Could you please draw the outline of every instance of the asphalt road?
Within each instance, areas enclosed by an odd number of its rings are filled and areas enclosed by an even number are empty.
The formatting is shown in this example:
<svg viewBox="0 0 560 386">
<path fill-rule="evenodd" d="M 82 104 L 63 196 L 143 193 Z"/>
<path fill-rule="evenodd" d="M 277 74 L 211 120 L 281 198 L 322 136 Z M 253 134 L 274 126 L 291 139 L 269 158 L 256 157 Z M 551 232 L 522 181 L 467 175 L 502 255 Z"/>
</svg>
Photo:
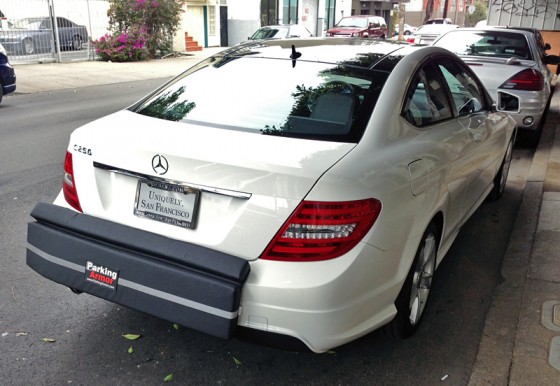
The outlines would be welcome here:
<svg viewBox="0 0 560 386">
<path fill-rule="evenodd" d="M 300 353 L 284 351 L 237 340 L 225 341 L 182 328 L 176 329 L 168 322 L 85 295 L 76 296 L 64 287 L 44 279 L 25 265 L 26 227 L 31 210 L 38 201 L 51 202 L 60 189 L 64 156 L 70 132 L 76 127 L 129 105 L 165 81 L 161 79 L 147 82 L 135 82 L 34 94 L 6 96 L 0 107 L 0 353 L 1 385 L 79 384 L 152 385 L 162 384 L 166 375 L 173 374 L 172 384 L 269 385 L 299 384 L 314 385 L 466 385 L 471 372 L 493 291 L 500 278 L 500 266 L 514 220 L 518 210 L 532 155 L 529 149 L 516 147 L 506 193 L 499 202 L 484 204 L 466 225 L 436 275 L 433 294 L 419 333 L 405 341 L 391 340 L 379 331 L 325 354 Z M 140 339 L 132 341 L 121 337 L 125 333 L 140 334 Z"/>
</svg>

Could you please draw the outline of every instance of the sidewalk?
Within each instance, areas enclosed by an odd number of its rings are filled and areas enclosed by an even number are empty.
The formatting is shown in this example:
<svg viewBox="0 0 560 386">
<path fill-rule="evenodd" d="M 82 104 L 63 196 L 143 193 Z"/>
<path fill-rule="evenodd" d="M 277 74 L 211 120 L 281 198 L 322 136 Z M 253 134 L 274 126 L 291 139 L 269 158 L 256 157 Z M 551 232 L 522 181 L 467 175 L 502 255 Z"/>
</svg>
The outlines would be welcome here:
<svg viewBox="0 0 560 386">
<path fill-rule="evenodd" d="M 14 64 L 17 80 L 15 93 L 21 94 L 84 87 L 117 83 L 147 79 L 164 78 L 175 76 L 193 65 L 217 52 L 227 49 L 222 47 L 211 47 L 182 56 L 141 62 L 131 62 L 123 63 L 96 61 L 70 62 L 56 63 Z"/>
<path fill-rule="evenodd" d="M 524 188 L 524 195 L 502 266 L 503 281 L 497 287 L 486 321 L 477 356 L 468 385 L 560 385 L 560 89 L 553 98 L 540 143 L 535 153 L 533 163 Z M 223 48 L 215 47 L 186 56 L 133 63 L 84 62 L 16 65 L 17 85 L 16 93 L 31 93 L 173 76 Z"/>
<path fill-rule="evenodd" d="M 540 140 L 526 184 L 523 199 L 504 258 L 501 274 L 504 280 L 497 287 L 486 321 L 477 357 L 470 380 L 469 385 L 560 385 L 560 89 L 553 97 Z"/>
</svg>

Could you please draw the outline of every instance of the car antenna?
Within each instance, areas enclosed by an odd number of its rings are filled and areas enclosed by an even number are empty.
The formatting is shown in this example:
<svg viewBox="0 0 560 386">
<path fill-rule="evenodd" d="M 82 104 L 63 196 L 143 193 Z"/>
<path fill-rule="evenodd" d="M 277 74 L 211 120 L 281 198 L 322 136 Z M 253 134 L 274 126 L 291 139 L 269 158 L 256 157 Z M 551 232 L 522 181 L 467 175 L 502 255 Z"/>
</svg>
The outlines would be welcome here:
<svg viewBox="0 0 560 386">
<path fill-rule="evenodd" d="M 292 52 L 290 56 L 290 57 L 292 60 L 292 67 L 294 68 L 296 64 L 296 60 L 302 55 L 301 53 L 296 51 L 295 45 L 292 45 Z"/>
</svg>

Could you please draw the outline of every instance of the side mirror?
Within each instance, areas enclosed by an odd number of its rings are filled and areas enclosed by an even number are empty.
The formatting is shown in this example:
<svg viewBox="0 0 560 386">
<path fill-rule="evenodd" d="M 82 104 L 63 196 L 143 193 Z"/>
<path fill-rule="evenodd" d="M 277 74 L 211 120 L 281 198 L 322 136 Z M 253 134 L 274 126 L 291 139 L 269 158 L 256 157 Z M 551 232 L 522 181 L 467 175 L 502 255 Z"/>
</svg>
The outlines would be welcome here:
<svg viewBox="0 0 560 386">
<path fill-rule="evenodd" d="M 545 55 L 544 60 L 545 64 L 556 65 L 560 64 L 560 56 L 556 55 Z"/>
<path fill-rule="evenodd" d="M 551 49 L 551 45 L 549 43 L 545 43 L 544 48 L 545 52 L 546 50 L 550 50 Z"/>
</svg>

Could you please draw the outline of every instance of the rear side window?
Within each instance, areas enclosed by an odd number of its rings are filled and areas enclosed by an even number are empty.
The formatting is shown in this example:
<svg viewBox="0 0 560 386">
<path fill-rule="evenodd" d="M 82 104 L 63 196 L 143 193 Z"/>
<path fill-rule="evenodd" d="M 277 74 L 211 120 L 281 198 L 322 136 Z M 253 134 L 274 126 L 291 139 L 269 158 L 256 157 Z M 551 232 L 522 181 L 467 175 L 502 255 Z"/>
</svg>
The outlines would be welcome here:
<svg viewBox="0 0 560 386">
<path fill-rule="evenodd" d="M 419 70 L 416 75 L 407 94 L 402 113 L 403 117 L 415 126 L 422 127 L 436 123 L 452 117 L 452 113 L 446 93 L 446 89 L 442 79 L 438 74 L 436 67 L 432 64 L 428 64 Z"/>
<path fill-rule="evenodd" d="M 479 85 L 471 75 L 464 70 L 458 63 L 450 61 L 446 61 L 439 64 L 439 68 L 443 74 L 451 93 L 458 115 L 466 115 L 484 110 L 484 98 L 483 93 Z"/>
<path fill-rule="evenodd" d="M 361 136 L 386 79 L 388 73 L 338 64 L 300 61 L 293 68 L 291 60 L 285 60 L 248 57 L 225 57 L 221 60 L 209 59 L 206 65 L 189 71 L 165 89 L 146 100 L 133 110 L 137 113 L 157 118 L 202 126 L 231 130 L 237 130 L 261 134 L 346 142 L 357 142 Z"/>
</svg>

